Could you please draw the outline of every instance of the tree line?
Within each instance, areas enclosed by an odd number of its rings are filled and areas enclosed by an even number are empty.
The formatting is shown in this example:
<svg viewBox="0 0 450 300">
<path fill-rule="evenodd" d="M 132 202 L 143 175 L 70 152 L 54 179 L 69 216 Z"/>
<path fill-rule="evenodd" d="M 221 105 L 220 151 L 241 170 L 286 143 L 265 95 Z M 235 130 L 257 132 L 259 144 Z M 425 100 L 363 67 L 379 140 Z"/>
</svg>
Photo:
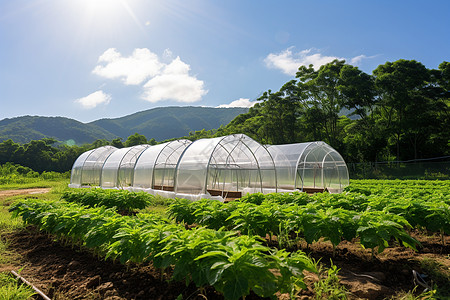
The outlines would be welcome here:
<svg viewBox="0 0 450 300">
<path fill-rule="evenodd" d="M 283 144 L 323 140 L 340 152 L 347 162 L 366 162 L 406 160 L 450 155 L 450 62 L 442 62 L 437 69 L 428 69 L 419 61 L 402 59 L 380 65 L 370 75 L 342 60 L 335 60 L 315 70 L 311 64 L 309 67 L 301 66 L 293 79 L 287 82 L 276 92 L 268 90 L 259 98 L 259 102 L 246 113 L 239 115 L 227 125 L 213 130 L 204 130 L 192 132 L 184 138 L 193 140 L 239 133 L 243 133 L 264 144 Z M 64 172 L 70 170 L 77 157 L 83 152 L 105 145 L 111 145 L 119 148 L 142 144 L 157 144 L 154 138 L 149 140 L 143 135 L 136 133 L 123 142 L 120 137 L 111 141 L 98 140 L 91 144 L 68 146 L 50 138 L 19 144 L 11 140 L 0 142 L 0 164 L 11 162 L 28 167 L 38 172 L 49 171 Z"/>
<path fill-rule="evenodd" d="M 263 144 L 282 144 L 313 141 L 324 141 L 340 152 L 347 162 L 366 162 L 407 160 L 450 155 L 450 62 L 442 62 L 437 69 L 428 69 L 419 61 L 402 59 L 377 66 L 371 75 L 366 73 L 342 60 L 335 60 L 315 70 L 312 65 L 299 67 L 295 78 L 284 84 L 279 91 L 273 92 L 269 89 L 257 100 L 261 101 L 250 109 L 248 113 L 239 115 L 229 124 L 216 130 L 192 132 L 189 138 L 193 139 L 237 133 L 245 133 Z"/>
<path fill-rule="evenodd" d="M 34 140 L 24 144 L 15 143 L 13 140 L 9 139 L 0 143 L 0 165 L 10 162 L 19 165 L 30 168 L 35 171 L 41 173 L 45 171 L 63 172 L 70 171 L 75 161 L 83 152 L 103 146 L 110 145 L 120 148 L 143 144 L 157 144 L 154 139 L 147 140 L 145 136 L 136 133 L 130 136 L 123 143 L 121 138 L 117 138 L 110 141 L 100 139 L 90 144 L 69 146 L 51 138 L 46 138 L 39 140 Z"/>
</svg>

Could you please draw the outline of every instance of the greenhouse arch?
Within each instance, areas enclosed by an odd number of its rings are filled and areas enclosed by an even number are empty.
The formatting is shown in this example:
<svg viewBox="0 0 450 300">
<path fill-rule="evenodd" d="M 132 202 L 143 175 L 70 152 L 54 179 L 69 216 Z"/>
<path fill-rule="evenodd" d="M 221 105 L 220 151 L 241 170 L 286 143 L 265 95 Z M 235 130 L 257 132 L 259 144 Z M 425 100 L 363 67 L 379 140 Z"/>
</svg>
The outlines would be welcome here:
<svg viewBox="0 0 450 300">
<path fill-rule="evenodd" d="M 142 145 L 119 149 L 109 146 L 102 147 L 88 151 L 80 155 L 73 165 L 70 187 L 97 187 L 143 191 L 171 198 L 185 198 L 193 200 L 208 198 L 221 200 L 239 198 L 245 194 L 259 192 L 264 193 L 301 191 L 314 192 L 327 190 L 333 193 L 339 193 L 350 183 L 347 167 L 342 157 L 335 149 L 323 142 L 315 142 L 280 145 L 262 145 L 244 134 L 237 134 L 209 139 L 202 139 L 192 142 L 188 140 L 177 140 L 152 146 Z"/>
</svg>

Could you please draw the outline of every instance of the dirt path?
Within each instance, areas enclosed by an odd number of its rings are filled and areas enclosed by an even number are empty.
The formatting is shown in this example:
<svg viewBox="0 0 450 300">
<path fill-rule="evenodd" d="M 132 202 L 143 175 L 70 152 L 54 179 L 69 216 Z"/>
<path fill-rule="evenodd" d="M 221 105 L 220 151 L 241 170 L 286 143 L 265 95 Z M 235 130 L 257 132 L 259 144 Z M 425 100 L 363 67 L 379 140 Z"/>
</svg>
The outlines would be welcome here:
<svg viewBox="0 0 450 300">
<path fill-rule="evenodd" d="M 52 189 L 50 188 L 30 188 L 32 189 L 28 189 L 8 190 L 4 190 L 0 191 L 0 199 L 15 196 L 20 195 L 37 194 L 41 194 L 49 192 Z"/>
</svg>

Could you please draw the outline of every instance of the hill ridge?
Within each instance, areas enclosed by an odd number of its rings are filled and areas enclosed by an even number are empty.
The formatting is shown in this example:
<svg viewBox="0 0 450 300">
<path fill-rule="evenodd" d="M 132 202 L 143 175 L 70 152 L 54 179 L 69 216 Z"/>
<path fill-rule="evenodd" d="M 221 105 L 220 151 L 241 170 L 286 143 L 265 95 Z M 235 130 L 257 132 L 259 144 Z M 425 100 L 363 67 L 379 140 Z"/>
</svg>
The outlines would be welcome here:
<svg viewBox="0 0 450 300">
<path fill-rule="evenodd" d="M 80 121 L 66 117 L 58 116 L 47 116 L 27 115 L 4 119 L 0 120 L 0 142 L 9 139 L 19 143 L 25 143 L 43 138 L 54 138 L 62 142 L 73 140 L 76 144 L 91 143 L 98 139 L 111 140 L 118 137 L 125 139 L 136 132 L 145 136 L 149 139 L 154 138 L 159 141 L 188 135 L 189 132 L 204 129 L 214 129 L 227 124 L 239 114 L 247 112 L 249 108 L 222 108 L 191 106 L 171 106 L 167 107 L 158 107 L 115 118 L 103 118 L 93 121 L 84 123 Z"/>
</svg>

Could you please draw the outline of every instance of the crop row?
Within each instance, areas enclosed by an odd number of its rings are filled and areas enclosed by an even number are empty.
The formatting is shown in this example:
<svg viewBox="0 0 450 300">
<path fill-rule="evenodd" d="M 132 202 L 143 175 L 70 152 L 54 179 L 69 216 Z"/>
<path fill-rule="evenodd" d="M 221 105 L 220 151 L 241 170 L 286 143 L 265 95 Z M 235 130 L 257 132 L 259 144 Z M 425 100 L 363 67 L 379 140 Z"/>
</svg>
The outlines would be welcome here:
<svg viewBox="0 0 450 300">
<path fill-rule="evenodd" d="M 101 206 L 105 206 L 109 208 L 115 207 L 120 211 L 131 211 L 135 209 L 142 209 L 148 206 L 153 205 L 164 204 L 168 201 L 162 199 L 145 192 L 131 192 L 126 190 L 104 189 L 97 188 L 95 189 L 84 189 L 68 190 L 63 193 L 61 199 L 70 202 L 74 202 L 92 207 Z"/>
<path fill-rule="evenodd" d="M 411 226 L 403 217 L 381 211 L 366 211 L 360 212 L 348 210 L 341 208 L 322 208 L 311 203 L 302 207 L 294 203 L 282 204 L 271 201 L 264 201 L 258 205 L 253 203 L 235 201 L 230 203 L 223 203 L 212 200 L 203 200 L 192 202 L 182 199 L 177 199 L 169 207 L 169 214 L 178 221 L 183 221 L 191 224 L 195 223 L 215 229 L 224 228 L 228 230 L 240 230 L 243 234 L 264 236 L 268 234 L 270 238 L 274 235 L 278 236 L 278 241 L 289 241 L 294 232 L 296 237 L 302 237 L 309 245 L 323 238 L 331 242 L 334 248 L 343 240 L 351 241 L 355 238 L 359 238 L 363 247 L 372 249 L 372 255 L 374 251 L 374 247 L 378 247 L 378 252 L 382 252 L 389 245 L 389 241 L 393 238 L 400 242 L 406 247 L 415 249 L 419 243 L 408 234 L 404 228 Z"/>
<path fill-rule="evenodd" d="M 186 230 L 182 224 L 175 224 L 166 219 L 152 215 L 142 215 L 138 217 L 121 216 L 113 210 L 103 207 L 89 208 L 75 203 L 57 202 L 46 202 L 39 200 L 27 199 L 15 203 L 11 208 L 14 216 L 21 216 L 26 223 L 33 224 L 42 230 L 55 235 L 61 239 L 93 248 L 97 254 L 118 259 L 123 263 L 129 262 L 140 263 L 152 261 L 154 266 L 163 270 L 173 266 L 173 279 L 192 281 L 198 286 L 212 285 L 218 291 L 223 293 L 226 299 L 237 299 L 246 295 L 252 290 L 258 295 L 264 297 L 271 296 L 278 291 L 289 292 L 305 287 L 302 270 L 317 271 L 315 263 L 301 251 L 291 253 L 266 247 L 256 238 L 231 231 L 214 230 L 201 227 Z"/>
<path fill-rule="evenodd" d="M 349 192 L 356 192 L 368 195 L 373 194 L 380 195 L 403 196 L 419 196 L 436 194 L 437 195 L 441 195 L 449 199 L 450 191 L 450 181 L 446 180 L 440 181 L 418 180 L 352 180 L 350 185 L 345 190 Z"/>
<path fill-rule="evenodd" d="M 292 204 L 298 205 L 299 209 L 308 209 L 312 208 L 326 210 L 331 208 L 336 209 L 340 208 L 346 210 L 360 213 L 368 211 L 381 211 L 388 214 L 393 214 L 404 217 L 410 225 L 416 228 L 424 228 L 432 232 L 436 232 L 450 234 L 450 199 L 443 198 L 439 195 L 425 199 L 418 197 L 393 197 L 386 195 L 367 195 L 355 193 L 330 194 L 326 193 L 319 193 L 312 196 L 309 196 L 304 193 L 294 192 L 295 193 L 275 194 L 264 195 L 259 193 L 247 195 L 240 199 L 240 202 L 250 203 L 259 205 L 265 202 L 287 205 Z"/>
</svg>

